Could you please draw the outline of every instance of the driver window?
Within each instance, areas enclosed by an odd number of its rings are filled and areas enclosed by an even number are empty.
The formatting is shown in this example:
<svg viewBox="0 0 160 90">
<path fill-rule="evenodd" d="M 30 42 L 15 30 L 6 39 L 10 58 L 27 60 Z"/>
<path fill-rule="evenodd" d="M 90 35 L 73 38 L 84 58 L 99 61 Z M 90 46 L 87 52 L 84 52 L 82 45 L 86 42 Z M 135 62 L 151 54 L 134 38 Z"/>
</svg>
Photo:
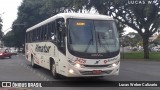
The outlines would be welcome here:
<svg viewBox="0 0 160 90">
<path fill-rule="evenodd" d="M 66 50 L 65 47 L 66 49 L 65 45 L 66 47 L 65 42 L 65 35 L 66 37 L 65 32 L 67 30 L 64 30 L 65 23 L 63 18 L 58 19 L 56 20 L 57 28 L 57 44 L 60 51 L 64 54 L 66 53 Z"/>
</svg>

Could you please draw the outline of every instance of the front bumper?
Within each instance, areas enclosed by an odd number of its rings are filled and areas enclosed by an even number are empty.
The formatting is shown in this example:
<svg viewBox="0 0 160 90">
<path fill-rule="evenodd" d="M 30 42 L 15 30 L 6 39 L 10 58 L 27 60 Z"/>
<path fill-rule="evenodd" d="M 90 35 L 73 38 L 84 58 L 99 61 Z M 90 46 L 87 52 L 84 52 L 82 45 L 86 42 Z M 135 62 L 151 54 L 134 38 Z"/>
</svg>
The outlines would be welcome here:
<svg viewBox="0 0 160 90">
<path fill-rule="evenodd" d="M 83 77 L 96 76 L 100 76 L 115 75 L 119 75 L 119 72 L 120 62 L 117 66 L 109 68 L 105 67 L 98 67 L 92 68 L 94 67 L 81 68 L 77 68 L 72 65 L 69 65 L 69 69 L 67 70 L 71 70 L 71 68 L 74 72 L 73 73 L 69 73 L 69 71 L 67 76 L 70 77 Z M 101 71 L 101 72 L 97 74 L 96 72 L 96 74 L 92 72 L 94 71 Z"/>
</svg>

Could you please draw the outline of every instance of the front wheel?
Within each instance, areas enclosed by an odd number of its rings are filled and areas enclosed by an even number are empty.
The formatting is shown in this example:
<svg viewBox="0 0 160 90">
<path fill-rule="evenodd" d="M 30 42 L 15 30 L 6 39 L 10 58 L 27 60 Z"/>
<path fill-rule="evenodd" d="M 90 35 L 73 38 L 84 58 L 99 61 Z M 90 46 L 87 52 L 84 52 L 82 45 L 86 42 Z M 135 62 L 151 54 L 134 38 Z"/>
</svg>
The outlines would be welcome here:
<svg viewBox="0 0 160 90">
<path fill-rule="evenodd" d="M 51 65 L 51 72 L 53 76 L 53 78 L 58 79 L 60 78 L 60 76 L 56 71 L 56 66 L 55 62 L 52 62 Z"/>
</svg>

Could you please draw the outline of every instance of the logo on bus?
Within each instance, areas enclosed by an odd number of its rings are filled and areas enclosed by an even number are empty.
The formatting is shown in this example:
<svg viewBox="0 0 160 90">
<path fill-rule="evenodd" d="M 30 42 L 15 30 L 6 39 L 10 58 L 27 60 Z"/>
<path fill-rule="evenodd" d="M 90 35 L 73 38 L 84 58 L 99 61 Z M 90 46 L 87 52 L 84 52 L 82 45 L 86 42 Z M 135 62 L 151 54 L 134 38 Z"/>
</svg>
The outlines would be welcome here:
<svg viewBox="0 0 160 90">
<path fill-rule="evenodd" d="M 100 61 L 101 60 L 97 60 L 94 64 L 98 64 Z"/>
<path fill-rule="evenodd" d="M 102 57 L 104 55 L 100 54 L 91 54 L 91 56 L 101 56 Z"/>
<path fill-rule="evenodd" d="M 43 46 L 39 46 L 39 44 L 36 44 L 36 46 L 35 51 L 40 52 L 41 52 L 49 53 L 49 51 L 51 47 L 52 46 L 47 46 L 46 44 Z"/>
</svg>

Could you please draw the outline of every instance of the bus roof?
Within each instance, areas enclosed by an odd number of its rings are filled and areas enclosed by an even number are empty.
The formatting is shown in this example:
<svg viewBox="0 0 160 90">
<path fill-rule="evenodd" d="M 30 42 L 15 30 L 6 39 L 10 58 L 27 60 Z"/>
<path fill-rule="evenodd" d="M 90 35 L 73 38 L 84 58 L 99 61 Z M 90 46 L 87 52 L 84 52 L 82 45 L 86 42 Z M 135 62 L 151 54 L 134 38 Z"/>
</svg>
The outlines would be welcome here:
<svg viewBox="0 0 160 90">
<path fill-rule="evenodd" d="M 90 14 L 76 13 L 62 13 L 58 14 L 47 19 L 35 25 L 34 26 L 27 29 L 26 32 L 30 31 L 41 26 L 53 21 L 54 20 L 58 18 L 63 17 L 65 19 L 70 18 L 81 19 L 85 19 L 100 20 L 113 20 L 113 18 L 109 16 L 96 14 Z"/>
</svg>

